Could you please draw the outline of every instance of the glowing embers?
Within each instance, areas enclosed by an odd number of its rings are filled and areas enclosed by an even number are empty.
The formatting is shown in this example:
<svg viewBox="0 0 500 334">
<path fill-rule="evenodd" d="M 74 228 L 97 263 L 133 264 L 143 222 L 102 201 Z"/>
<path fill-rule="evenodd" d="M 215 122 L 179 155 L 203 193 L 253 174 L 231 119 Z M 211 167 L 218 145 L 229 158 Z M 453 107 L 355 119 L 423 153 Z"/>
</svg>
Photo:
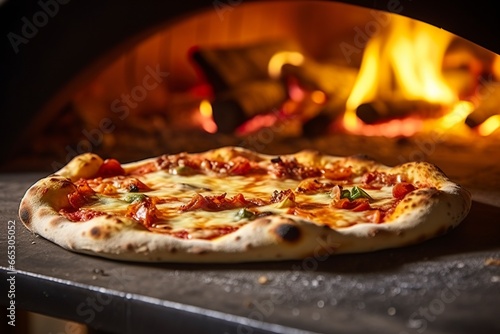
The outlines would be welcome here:
<svg viewBox="0 0 500 334">
<path fill-rule="evenodd" d="M 218 132 L 245 135 L 263 128 L 280 128 L 285 136 L 299 136 L 316 137 L 333 133 L 346 133 L 364 136 L 407 137 L 431 131 L 469 136 L 489 136 L 500 130 L 500 116 L 496 118 L 500 104 L 500 63 L 499 56 L 434 26 L 397 15 L 387 14 L 387 24 L 369 39 L 363 51 L 363 56 L 358 65 L 345 65 L 340 59 L 316 60 L 305 52 L 281 49 L 269 54 L 265 78 L 233 88 L 232 100 L 228 104 L 227 94 L 219 94 L 205 106 L 200 104 L 200 113 L 206 121 L 202 122 L 202 128 L 211 133 Z M 213 109 L 212 116 L 206 110 L 209 106 Z M 238 54 L 242 59 L 249 55 Z"/>
</svg>

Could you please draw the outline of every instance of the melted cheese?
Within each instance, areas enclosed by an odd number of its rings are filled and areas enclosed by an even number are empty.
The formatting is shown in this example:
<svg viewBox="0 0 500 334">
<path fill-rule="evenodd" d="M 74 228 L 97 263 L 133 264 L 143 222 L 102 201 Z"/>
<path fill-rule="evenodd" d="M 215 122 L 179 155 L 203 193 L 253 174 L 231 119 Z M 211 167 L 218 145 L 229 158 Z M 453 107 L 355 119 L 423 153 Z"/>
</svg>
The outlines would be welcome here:
<svg viewBox="0 0 500 334">
<path fill-rule="evenodd" d="M 297 187 L 301 181 L 289 179 L 281 180 L 273 179 L 266 175 L 230 176 L 215 176 L 200 174 L 186 176 L 169 174 L 165 171 L 161 170 L 139 176 L 133 176 L 137 178 L 153 190 L 139 194 L 160 199 L 156 206 L 160 214 L 152 229 L 153 231 L 173 234 L 184 233 L 183 237 L 192 238 L 210 238 L 222 234 L 221 230 L 240 227 L 248 222 L 249 218 L 240 218 L 238 214 L 239 208 L 217 211 L 208 211 L 201 209 L 190 211 L 181 211 L 180 207 L 187 204 L 197 193 L 204 196 L 217 196 L 225 193 L 228 199 L 242 193 L 247 200 L 258 199 L 270 203 L 273 192 L 291 189 L 296 194 L 291 206 L 284 203 L 273 203 L 261 206 L 253 206 L 248 209 L 255 214 L 261 213 L 299 216 L 319 225 L 327 225 L 333 228 L 342 228 L 355 224 L 371 222 L 370 214 L 372 210 L 356 212 L 351 210 L 337 209 L 331 206 L 332 200 L 328 188 L 310 194 L 297 191 Z M 99 200 L 89 205 L 91 209 L 121 216 L 125 216 L 130 206 L 131 193 L 127 193 L 122 189 L 115 193 L 107 195 L 99 194 Z M 395 201 L 392 195 L 392 187 L 384 187 L 379 190 L 365 190 L 373 198 L 369 205 L 374 209 L 390 206 Z M 351 185 L 344 185 L 343 189 L 352 189 Z M 359 180 L 353 179 L 352 186 Z"/>
</svg>

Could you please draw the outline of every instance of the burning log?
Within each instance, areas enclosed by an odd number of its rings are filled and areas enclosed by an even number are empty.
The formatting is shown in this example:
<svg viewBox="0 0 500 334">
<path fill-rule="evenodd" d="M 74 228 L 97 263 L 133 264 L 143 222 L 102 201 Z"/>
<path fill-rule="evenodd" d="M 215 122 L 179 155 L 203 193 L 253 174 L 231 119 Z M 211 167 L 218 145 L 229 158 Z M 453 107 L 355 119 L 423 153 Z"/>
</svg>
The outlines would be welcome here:
<svg viewBox="0 0 500 334">
<path fill-rule="evenodd" d="M 346 100 L 351 91 L 358 74 L 358 69 L 350 67 L 333 64 L 323 63 L 318 63 L 311 61 L 307 61 L 299 66 L 288 64 L 283 65 L 282 70 L 282 77 L 295 77 L 301 84 L 304 87 L 311 90 L 319 90 L 330 96 L 337 96 L 339 99 Z"/>
<path fill-rule="evenodd" d="M 233 89 L 238 86 L 251 82 L 265 80 L 269 78 L 268 67 L 269 62 L 273 55 L 284 50 L 298 50 L 297 46 L 293 42 L 280 40 L 233 47 L 215 48 L 203 47 L 192 52 L 191 56 L 213 88 L 216 93 L 222 92 Z"/>
<path fill-rule="evenodd" d="M 317 63 L 310 60 L 299 66 L 285 64 L 282 68 L 282 76 L 285 78 L 295 78 L 301 86 L 310 91 L 322 91 L 327 98 L 316 114 L 305 121 L 303 127 L 303 132 L 306 137 L 315 137 L 325 134 L 328 130 L 331 123 L 344 114 L 346 102 L 352 90 L 358 74 L 358 69 L 356 68 L 326 63 Z"/>
<path fill-rule="evenodd" d="M 225 133 L 231 133 L 247 120 L 258 114 L 272 111 L 272 109 L 280 106 L 287 98 L 287 91 L 283 82 L 276 80 L 265 80 L 261 81 L 256 81 L 240 85 L 223 93 L 217 95 L 212 103 L 213 119 L 217 125 L 218 131 Z"/>
<path fill-rule="evenodd" d="M 442 116 L 444 111 L 442 105 L 424 100 L 396 100 L 392 101 L 378 100 L 359 105 L 356 110 L 356 114 L 365 124 L 372 124 L 397 118 L 402 118 L 413 115 L 425 118 L 436 118 Z"/>
<path fill-rule="evenodd" d="M 480 100 L 478 106 L 466 118 L 465 122 L 470 128 L 474 128 L 480 125 L 490 117 L 495 115 L 500 114 L 500 82 L 489 82 L 485 84 L 479 93 Z"/>
</svg>

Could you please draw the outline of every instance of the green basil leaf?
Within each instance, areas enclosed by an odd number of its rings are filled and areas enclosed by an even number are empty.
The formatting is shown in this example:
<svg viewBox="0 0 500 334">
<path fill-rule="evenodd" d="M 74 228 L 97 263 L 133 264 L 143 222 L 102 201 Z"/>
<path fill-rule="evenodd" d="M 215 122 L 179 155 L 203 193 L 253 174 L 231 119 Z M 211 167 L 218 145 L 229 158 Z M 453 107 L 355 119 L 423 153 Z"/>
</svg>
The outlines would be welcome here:
<svg viewBox="0 0 500 334">
<path fill-rule="evenodd" d="M 247 219 L 251 220 L 252 219 L 255 217 L 255 214 L 245 208 L 243 208 L 237 211 L 235 218 L 236 220 Z"/>
<path fill-rule="evenodd" d="M 351 201 L 355 200 L 359 198 L 366 198 L 370 200 L 374 199 L 365 191 L 361 188 L 354 186 L 350 191 L 346 189 L 342 190 L 341 194 L 341 198 L 346 198 L 350 200 Z"/>
<path fill-rule="evenodd" d="M 144 200 L 147 196 L 143 194 L 139 193 L 129 193 L 123 197 L 123 200 L 128 203 L 136 203 Z"/>
</svg>

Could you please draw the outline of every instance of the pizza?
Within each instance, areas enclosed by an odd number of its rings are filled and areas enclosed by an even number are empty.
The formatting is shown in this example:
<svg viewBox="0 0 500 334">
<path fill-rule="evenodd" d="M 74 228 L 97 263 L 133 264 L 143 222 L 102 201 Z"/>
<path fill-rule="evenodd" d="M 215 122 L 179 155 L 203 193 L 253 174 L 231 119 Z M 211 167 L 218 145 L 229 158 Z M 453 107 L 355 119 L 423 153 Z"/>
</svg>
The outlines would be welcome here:
<svg viewBox="0 0 500 334">
<path fill-rule="evenodd" d="M 445 233 L 459 224 L 468 214 L 471 204 L 470 192 L 450 180 L 436 165 L 425 162 L 411 162 L 392 167 L 384 165 L 364 156 L 337 157 L 310 150 L 281 155 L 267 155 L 237 147 L 224 147 L 204 152 L 169 154 L 130 163 L 122 163 L 112 158 L 104 159 L 94 153 L 86 153 L 76 157 L 56 173 L 43 178 L 29 188 L 22 199 L 19 210 L 20 218 L 29 230 L 69 250 L 119 260 L 149 262 L 229 262 L 274 261 L 328 256 L 332 254 L 367 252 L 415 244 Z"/>
</svg>

